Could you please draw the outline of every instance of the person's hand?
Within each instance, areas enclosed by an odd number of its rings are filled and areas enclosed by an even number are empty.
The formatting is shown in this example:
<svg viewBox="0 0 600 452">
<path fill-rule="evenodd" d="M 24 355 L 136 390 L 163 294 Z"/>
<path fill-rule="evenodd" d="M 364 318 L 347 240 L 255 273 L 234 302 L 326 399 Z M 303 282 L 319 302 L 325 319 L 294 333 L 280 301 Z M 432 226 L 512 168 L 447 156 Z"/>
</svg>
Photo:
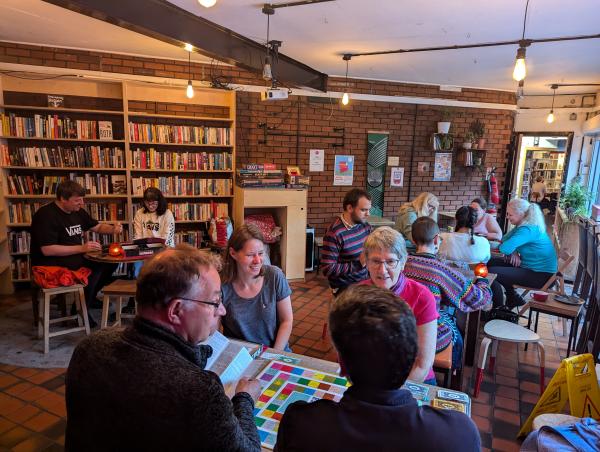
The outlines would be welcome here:
<svg viewBox="0 0 600 452">
<path fill-rule="evenodd" d="M 98 251 L 102 249 L 102 245 L 98 242 L 93 241 L 89 241 L 82 245 L 83 249 L 83 253 L 93 252 L 94 251 Z"/>
<path fill-rule="evenodd" d="M 521 260 L 519 255 L 515 252 L 509 256 L 509 261 L 512 266 L 516 267 L 520 267 L 521 263 Z"/>
<path fill-rule="evenodd" d="M 113 233 L 116 234 L 121 234 L 123 231 L 123 227 L 121 223 L 118 222 L 113 225 Z"/>
<path fill-rule="evenodd" d="M 260 395 L 261 391 L 261 387 L 258 380 L 252 379 L 243 378 L 239 380 L 236 386 L 235 391 L 236 394 L 243 392 L 249 393 L 253 400 L 256 401 Z"/>
</svg>

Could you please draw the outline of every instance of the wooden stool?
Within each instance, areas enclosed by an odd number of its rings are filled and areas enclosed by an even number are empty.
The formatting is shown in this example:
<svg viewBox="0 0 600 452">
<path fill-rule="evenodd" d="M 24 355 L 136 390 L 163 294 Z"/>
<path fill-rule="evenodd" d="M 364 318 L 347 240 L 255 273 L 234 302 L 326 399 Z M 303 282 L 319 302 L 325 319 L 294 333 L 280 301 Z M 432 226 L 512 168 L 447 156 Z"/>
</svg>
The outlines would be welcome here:
<svg viewBox="0 0 600 452">
<path fill-rule="evenodd" d="M 38 292 L 38 311 L 39 315 L 38 328 L 38 337 L 44 339 L 44 354 L 49 353 L 49 338 L 81 331 L 85 331 L 87 336 L 90 334 L 90 330 L 84 292 L 84 286 L 77 284 L 72 286 L 53 288 L 49 289 L 41 288 Z M 77 310 L 77 315 L 64 315 L 58 318 L 50 319 L 50 301 L 53 296 L 72 293 Z M 69 320 L 78 320 L 78 327 L 64 329 L 52 332 L 50 332 L 50 325 L 56 323 L 62 322 Z"/>
<path fill-rule="evenodd" d="M 489 347 L 492 343 L 492 350 L 490 360 L 490 372 L 493 372 L 497 351 L 498 343 L 502 341 L 518 343 L 537 343 L 540 360 L 540 395 L 544 390 L 545 350 L 542 340 L 538 334 L 524 327 L 514 323 L 502 320 L 493 320 L 486 323 L 484 327 L 484 337 L 481 343 L 479 353 L 478 366 L 473 397 L 477 399 L 483 377 L 483 373 Z"/>
<path fill-rule="evenodd" d="M 125 302 L 136 295 L 136 280 L 116 280 L 102 289 L 103 293 L 103 302 L 101 324 L 101 329 L 104 329 L 108 327 L 108 315 L 110 302 L 115 300 L 116 306 L 116 316 L 115 323 L 111 326 L 120 326 L 122 318 L 132 318 L 136 316 L 122 313 L 123 303 L 123 298 L 126 298 Z M 136 303 L 136 313 L 137 311 L 137 301 Z"/>
<path fill-rule="evenodd" d="M 435 355 L 433 367 L 434 372 L 441 372 L 444 376 L 444 381 L 442 386 L 446 388 L 450 388 L 450 379 L 452 372 L 452 343 L 447 347 L 443 350 Z"/>
</svg>

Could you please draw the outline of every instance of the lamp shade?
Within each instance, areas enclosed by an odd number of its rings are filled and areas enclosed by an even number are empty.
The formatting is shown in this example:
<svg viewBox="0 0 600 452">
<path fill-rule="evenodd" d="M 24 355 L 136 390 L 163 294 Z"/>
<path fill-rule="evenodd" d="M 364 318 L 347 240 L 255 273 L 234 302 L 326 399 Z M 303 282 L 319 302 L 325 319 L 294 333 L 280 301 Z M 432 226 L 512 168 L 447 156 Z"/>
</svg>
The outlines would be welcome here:
<svg viewBox="0 0 600 452">
<path fill-rule="evenodd" d="M 488 269 L 485 263 L 480 263 L 475 266 L 474 270 L 474 274 L 478 277 L 482 277 L 483 278 L 487 277 L 488 273 Z"/>
<path fill-rule="evenodd" d="M 108 254 L 113 257 L 119 257 L 123 255 L 124 251 L 122 247 L 119 243 L 113 243 L 109 246 L 108 250 Z"/>
</svg>

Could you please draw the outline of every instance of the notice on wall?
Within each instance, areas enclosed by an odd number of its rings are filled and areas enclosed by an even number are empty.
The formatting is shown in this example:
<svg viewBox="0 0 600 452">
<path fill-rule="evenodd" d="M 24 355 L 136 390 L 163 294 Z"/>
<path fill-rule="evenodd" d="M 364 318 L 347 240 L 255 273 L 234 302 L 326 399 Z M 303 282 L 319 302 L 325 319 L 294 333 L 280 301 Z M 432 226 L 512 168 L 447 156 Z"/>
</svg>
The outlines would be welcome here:
<svg viewBox="0 0 600 452">
<path fill-rule="evenodd" d="M 435 156 L 434 170 L 434 174 L 433 181 L 450 181 L 451 175 L 452 153 L 436 153 Z"/>
<path fill-rule="evenodd" d="M 321 149 L 310 149 L 309 168 L 309 172 L 320 172 L 324 171 L 324 164 L 325 150 Z"/>
<path fill-rule="evenodd" d="M 335 158 L 334 174 L 334 178 L 333 185 L 342 186 L 351 186 L 353 183 L 354 161 L 354 156 L 348 155 L 336 155 Z"/>
<path fill-rule="evenodd" d="M 404 171 L 404 167 L 392 167 L 391 169 L 390 186 L 393 187 L 403 187 Z"/>
<path fill-rule="evenodd" d="M 397 156 L 389 156 L 388 159 L 388 166 L 393 167 L 395 167 L 399 165 L 400 161 L 399 157 Z"/>
</svg>

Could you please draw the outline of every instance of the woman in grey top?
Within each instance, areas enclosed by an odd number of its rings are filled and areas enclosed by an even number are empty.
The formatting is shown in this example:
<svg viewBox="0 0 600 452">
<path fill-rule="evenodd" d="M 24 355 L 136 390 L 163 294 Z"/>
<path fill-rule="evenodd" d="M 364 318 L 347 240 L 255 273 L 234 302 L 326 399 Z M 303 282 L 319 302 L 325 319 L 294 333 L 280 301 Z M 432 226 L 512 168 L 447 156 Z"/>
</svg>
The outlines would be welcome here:
<svg viewBox="0 0 600 452">
<path fill-rule="evenodd" d="M 228 313 L 222 318 L 223 332 L 226 336 L 261 344 L 280 350 L 289 350 L 288 343 L 293 323 L 293 315 L 290 296 L 291 290 L 283 272 L 277 266 L 263 265 L 264 239 L 260 229 L 253 225 L 244 224 L 232 234 L 225 252 L 225 263 L 222 275 L 223 303 Z"/>
</svg>

